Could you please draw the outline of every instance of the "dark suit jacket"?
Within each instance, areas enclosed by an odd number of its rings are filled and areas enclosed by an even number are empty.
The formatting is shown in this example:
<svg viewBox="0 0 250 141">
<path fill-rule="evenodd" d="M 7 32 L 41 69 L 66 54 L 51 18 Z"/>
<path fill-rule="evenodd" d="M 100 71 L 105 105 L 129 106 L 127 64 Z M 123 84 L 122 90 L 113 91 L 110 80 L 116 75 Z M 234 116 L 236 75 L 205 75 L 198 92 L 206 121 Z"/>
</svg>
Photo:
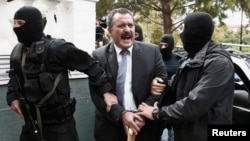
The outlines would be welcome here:
<svg viewBox="0 0 250 141">
<path fill-rule="evenodd" d="M 153 105 L 154 102 L 159 99 L 159 96 L 155 96 L 150 93 L 150 88 L 152 80 L 157 76 L 162 78 L 166 81 L 167 75 L 166 71 L 159 49 L 159 47 L 155 45 L 136 41 L 133 46 L 132 55 L 132 91 L 134 96 L 135 102 L 137 106 L 143 102 Z M 90 84 L 89 83 L 91 95 L 92 100 L 95 105 L 97 109 L 96 113 L 95 126 L 95 137 L 97 141 L 103 140 L 104 141 L 121 141 L 126 140 L 126 138 L 122 124 L 120 120 L 120 114 L 125 110 L 123 106 L 118 104 L 112 106 L 109 113 L 106 112 L 106 106 L 103 99 L 102 94 L 97 92 L 95 87 Z M 97 59 L 106 72 L 109 81 L 114 89 L 115 91 L 118 66 L 116 53 L 113 42 L 108 44 L 93 51 L 93 57 Z M 145 121 L 147 125 L 142 128 L 142 130 L 137 137 L 136 141 L 157 141 L 155 135 L 153 135 L 153 128 L 154 124 L 150 124 L 156 121 L 149 121 Z"/>
</svg>

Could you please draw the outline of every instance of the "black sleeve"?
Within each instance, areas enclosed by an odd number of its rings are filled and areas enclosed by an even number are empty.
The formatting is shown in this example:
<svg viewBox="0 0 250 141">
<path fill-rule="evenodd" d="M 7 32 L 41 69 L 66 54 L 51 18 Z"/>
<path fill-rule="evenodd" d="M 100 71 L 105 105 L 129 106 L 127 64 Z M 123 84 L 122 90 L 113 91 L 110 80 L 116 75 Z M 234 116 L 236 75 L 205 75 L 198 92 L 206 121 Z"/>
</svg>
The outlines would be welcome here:
<svg viewBox="0 0 250 141">
<path fill-rule="evenodd" d="M 10 106 L 12 102 L 12 101 L 16 100 L 20 98 L 20 93 L 22 92 L 21 89 L 22 89 L 21 87 L 21 83 L 19 78 L 16 73 L 15 73 L 13 69 L 11 69 L 9 73 L 10 80 L 9 81 L 7 85 L 7 94 L 6 98 L 7 100 L 7 104 Z"/>
<path fill-rule="evenodd" d="M 100 94 L 111 91 L 112 89 L 111 85 L 108 82 L 106 77 L 107 77 L 105 72 L 101 67 L 98 61 L 97 61 L 93 58 L 86 52 L 76 47 L 71 43 L 67 42 L 65 42 L 65 43 L 53 49 L 50 53 L 52 52 L 51 57 L 53 57 L 53 60 L 56 60 L 56 63 L 65 68 L 63 69 L 68 69 L 72 71 L 75 70 L 82 72 L 88 75 L 89 82 L 96 87 L 96 88 Z"/>
</svg>

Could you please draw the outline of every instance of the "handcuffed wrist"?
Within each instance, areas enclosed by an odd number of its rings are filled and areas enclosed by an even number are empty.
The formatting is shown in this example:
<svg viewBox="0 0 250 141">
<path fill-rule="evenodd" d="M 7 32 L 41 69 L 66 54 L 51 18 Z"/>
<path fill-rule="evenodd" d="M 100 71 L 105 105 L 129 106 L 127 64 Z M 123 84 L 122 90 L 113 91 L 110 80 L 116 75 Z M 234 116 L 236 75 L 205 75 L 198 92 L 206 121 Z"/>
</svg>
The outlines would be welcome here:
<svg viewBox="0 0 250 141">
<path fill-rule="evenodd" d="M 123 115 L 128 112 L 137 113 L 139 111 L 131 110 L 125 110 L 121 112 L 120 117 L 121 119 Z"/>
</svg>

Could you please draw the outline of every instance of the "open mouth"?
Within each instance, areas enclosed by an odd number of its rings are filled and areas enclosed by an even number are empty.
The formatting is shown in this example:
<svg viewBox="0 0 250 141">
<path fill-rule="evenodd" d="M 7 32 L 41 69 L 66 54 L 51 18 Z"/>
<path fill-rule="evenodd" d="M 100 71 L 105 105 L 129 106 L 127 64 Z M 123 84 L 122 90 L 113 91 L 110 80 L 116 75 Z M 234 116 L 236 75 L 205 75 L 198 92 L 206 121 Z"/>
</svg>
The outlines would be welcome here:
<svg viewBox="0 0 250 141">
<path fill-rule="evenodd" d="M 130 37 L 122 37 L 122 40 L 130 40 L 132 38 Z"/>
<path fill-rule="evenodd" d="M 126 33 L 122 34 L 121 39 L 124 40 L 128 40 L 132 39 L 133 36 L 132 35 L 130 32 L 124 32 Z"/>
</svg>

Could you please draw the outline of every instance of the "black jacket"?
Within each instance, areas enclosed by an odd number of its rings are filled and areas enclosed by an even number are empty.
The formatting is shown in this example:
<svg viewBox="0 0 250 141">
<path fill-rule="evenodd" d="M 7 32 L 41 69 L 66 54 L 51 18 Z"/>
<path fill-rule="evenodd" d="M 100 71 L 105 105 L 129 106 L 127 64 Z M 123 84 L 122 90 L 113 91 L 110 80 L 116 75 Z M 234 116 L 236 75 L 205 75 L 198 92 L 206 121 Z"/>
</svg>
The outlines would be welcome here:
<svg viewBox="0 0 250 141">
<path fill-rule="evenodd" d="M 178 66 L 177 74 L 173 83 L 173 90 L 176 95 L 176 102 L 171 105 L 163 107 L 161 111 L 160 117 L 168 123 L 174 125 L 174 132 L 176 141 L 207 141 L 207 126 L 210 124 L 231 124 L 232 120 L 232 109 L 234 89 L 234 67 L 231 59 L 229 54 L 219 45 L 217 45 L 210 41 L 192 58 L 187 59 L 183 59 Z"/>
<path fill-rule="evenodd" d="M 41 41 L 35 43 L 31 46 L 30 51 L 27 55 L 24 66 L 21 66 L 21 62 L 23 53 L 25 51 L 25 47 L 19 43 L 13 50 L 11 56 L 10 65 L 10 69 L 14 70 L 20 80 L 22 90 L 26 99 L 27 99 L 26 94 L 27 92 L 32 93 L 36 93 L 41 90 L 36 89 L 30 90 L 26 90 L 24 85 L 26 84 L 23 75 L 22 68 L 26 68 L 25 70 L 31 71 L 36 71 L 34 68 L 38 67 L 38 69 L 42 68 L 44 73 L 55 75 L 61 72 L 63 73 L 59 83 L 56 89 L 53 94 L 46 103 L 41 109 L 42 114 L 52 115 L 56 113 L 62 106 L 66 102 L 70 100 L 70 89 L 68 72 L 76 70 L 84 73 L 88 75 L 90 83 L 97 87 L 98 93 L 102 93 L 107 92 L 112 90 L 111 85 L 107 82 L 106 75 L 104 71 L 100 66 L 98 62 L 93 59 L 88 53 L 75 47 L 72 43 L 67 42 L 62 39 L 54 39 L 49 36 L 45 36 Z M 8 106 L 12 101 L 18 99 L 18 96 L 15 92 L 13 88 L 12 80 L 11 78 L 8 84 L 7 99 Z M 39 53 L 39 47 L 44 47 L 44 51 Z M 35 103 L 28 101 L 32 108 Z M 36 112 L 33 109 L 32 113 Z M 46 93 L 44 91 L 44 96 Z"/>
</svg>

